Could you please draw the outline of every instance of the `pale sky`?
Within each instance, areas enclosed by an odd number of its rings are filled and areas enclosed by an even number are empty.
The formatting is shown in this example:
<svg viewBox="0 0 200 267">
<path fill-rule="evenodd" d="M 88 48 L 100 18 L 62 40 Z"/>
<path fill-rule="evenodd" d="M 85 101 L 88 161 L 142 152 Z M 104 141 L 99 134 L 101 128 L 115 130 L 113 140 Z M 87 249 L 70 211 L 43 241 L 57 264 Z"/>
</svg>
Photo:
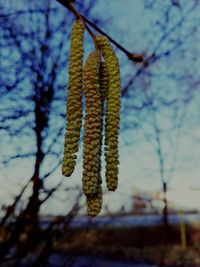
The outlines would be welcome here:
<svg viewBox="0 0 200 267">
<path fill-rule="evenodd" d="M 131 197 L 136 187 L 143 192 L 161 191 L 161 182 L 159 174 L 159 166 L 153 140 L 153 145 L 144 138 L 144 132 L 148 135 L 152 134 L 152 130 L 148 123 L 144 122 L 143 128 L 120 132 L 120 163 L 119 186 L 116 192 L 105 193 L 104 198 L 104 204 L 109 205 L 110 210 L 115 211 L 123 205 L 129 209 L 131 206 Z M 200 135 L 200 123 L 189 125 L 198 117 L 199 107 L 195 101 L 188 105 L 184 119 L 184 124 L 182 133 L 176 140 L 176 132 L 162 136 L 162 146 L 166 159 L 166 166 L 167 173 L 173 161 L 173 148 L 178 145 L 175 166 L 175 170 L 170 181 L 169 186 L 168 198 L 171 203 L 180 207 L 200 209 L 200 142 L 195 141 Z M 161 34 L 155 26 L 155 22 L 163 14 L 158 9 L 153 11 L 143 10 L 143 1 L 137 0 L 109 0 L 105 1 L 100 1 L 94 10 L 94 14 L 102 13 L 102 19 L 106 22 L 104 29 L 114 38 L 132 52 L 141 52 L 150 53 L 155 48 Z M 2 168 L 0 174 L 0 201 L 4 204 L 6 199 L 10 202 L 13 194 L 17 194 L 19 182 L 22 186 L 26 182 L 26 177 L 32 173 L 32 163 L 27 159 L 15 161 L 11 168 Z M 168 77 L 162 78 L 162 71 L 170 75 L 176 68 L 177 74 L 181 74 L 183 70 L 187 65 L 181 68 L 183 63 L 179 57 L 179 68 L 176 67 L 176 62 L 169 63 L 170 61 L 161 60 L 156 66 L 150 69 L 153 74 L 160 75 L 156 78 L 153 78 L 149 91 L 153 91 L 154 87 L 164 92 L 168 86 L 172 95 L 173 90 L 180 90 L 180 84 Z M 42 213 L 49 213 L 58 214 L 66 212 L 66 199 L 73 204 L 74 198 L 74 194 L 60 192 L 42 207 Z M 121 52 L 117 50 L 122 70 L 122 84 L 125 85 L 129 77 L 137 70 L 138 66 L 133 66 Z M 81 181 L 82 169 L 81 162 L 79 162 L 74 173 L 71 178 L 65 178 L 65 185 L 74 186 L 74 184 L 80 185 Z M 162 111 L 157 117 L 159 125 L 162 129 L 169 128 L 172 123 L 170 119 L 169 114 Z M 61 177 L 61 167 L 55 173 L 48 181 L 48 186 L 54 185 Z M 140 89 L 141 79 L 135 83 L 136 92 L 131 101 L 136 101 L 137 93 Z M 191 17 L 189 16 L 184 30 L 180 30 L 177 34 L 183 34 L 190 26 Z M 190 7 L 187 1 L 183 1 L 185 13 Z M 190 66 L 191 73 L 194 73 L 199 65 L 196 61 L 197 66 Z M 165 45 L 170 47 L 170 42 L 160 47 L 160 51 L 165 50 Z M 140 114 L 141 118 L 145 120 L 149 113 Z M 172 26 L 176 21 L 176 15 L 172 21 Z M 197 9 L 192 15 L 200 14 Z M 131 118 L 135 116 L 135 113 L 130 113 Z M 181 51 L 179 51 L 175 55 L 177 58 Z M 29 196 L 29 189 L 25 195 Z M 104 189 L 106 189 L 105 182 L 103 183 Z M 179 11 L 174 9 L 174 14 Z M 200 99 L 200 93 L 196 96 Z M 121 120 L 122 122 L 124 117 L 122 114 Z M 102 173 L 103 178 L 104 170 L 103 168 Z M 151 26 L 152 20 L 154 27 Z M 173 34 L 171 39 L 175 38 Z"/>
</svg>

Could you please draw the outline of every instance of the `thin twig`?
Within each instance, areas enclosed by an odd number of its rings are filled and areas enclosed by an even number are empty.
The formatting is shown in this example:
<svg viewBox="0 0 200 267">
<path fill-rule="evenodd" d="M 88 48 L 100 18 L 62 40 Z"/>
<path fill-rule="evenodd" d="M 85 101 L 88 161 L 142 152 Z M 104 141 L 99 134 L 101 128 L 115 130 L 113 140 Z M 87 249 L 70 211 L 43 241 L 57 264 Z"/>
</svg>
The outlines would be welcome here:
<svg viewBox="0 0 200 267">
<path fill-rule="evenodd" d="M 112 38 L 106 33 L 97 26 L 92 22 L 85 17 L 86 16 L 81 15 L 82 18 L 92 27 L 97 31 L 108 38 L 111 43 L 112 43 L 126 55 L 129 59 L 130 60 L 136 62 L 143 62 L 143 55 L 141 55 L 133 53 L 130 52 L 116 41 Z"/>
<path fill-rule="evenodd" d="M 87 18 L 78 12 L 76 11 L 81 17 L 84 21 L 98 32 L 103 35 L 107 37 L 110 41 L 112 43 L 126 55 L 129 59 L 130 60 L 134 62 L 143 62 L 143 55 L 141 55 L 133 53 L 130 52 L 116 41 L 105 32 L 98 27 L 97 25 L 92 22 Z M 74 12 L 74 8 L 76 10 L 72 4 L 71 1 L 67 0 L 55 0 L 58 2 L 75 14 Z M 72 9 L 73 6 L 73 11 Z"/>
</svg>

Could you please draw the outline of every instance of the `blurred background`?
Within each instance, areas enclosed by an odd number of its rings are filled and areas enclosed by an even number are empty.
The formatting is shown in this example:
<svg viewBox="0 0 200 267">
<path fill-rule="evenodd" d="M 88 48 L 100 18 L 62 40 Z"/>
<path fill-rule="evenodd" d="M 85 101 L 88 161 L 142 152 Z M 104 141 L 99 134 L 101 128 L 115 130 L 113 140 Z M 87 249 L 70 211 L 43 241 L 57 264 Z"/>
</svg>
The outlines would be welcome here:
<svg viewBox="0 0 200 267">
<path fill-rule="evenodd" d="M 0 0 L 0 199 L 0 266 L 67 266 L 110 267 L 185 266 L 191 267 L 200 266 L 200 131 L 200 28 L 200 0 L 117 0 L 97 0 L 75 1 L 74 5 L 79 12 L 98 26 L 130 52 L 143 55 L 144 61 L 140 63 L 134 63 L 119 49 L 114 46 L 120 62 L 122 86 L 122 98 L 120 140 L 120 162 L 119 185 L 116 192 L 108 192 L 103 181 L 103 210 L 97 218 L 88 218 L 86 212 L 85 199 L 81 192 L 82 166 L 82 142 L 75 171 L 71 178 L 64 178 L 61 173 L 61 164 L 63 155 L 66 118 L 65 114 L 68 73 L 69 42 L 71 26 L 75 18 L 71 12 L 55 0 L 28 1 Z M 91 37 L 86 32 L 84 60 L 93 48 Z M 103 164 L 102 173 L 103 179 L 105 171 Z"/>
</svg>

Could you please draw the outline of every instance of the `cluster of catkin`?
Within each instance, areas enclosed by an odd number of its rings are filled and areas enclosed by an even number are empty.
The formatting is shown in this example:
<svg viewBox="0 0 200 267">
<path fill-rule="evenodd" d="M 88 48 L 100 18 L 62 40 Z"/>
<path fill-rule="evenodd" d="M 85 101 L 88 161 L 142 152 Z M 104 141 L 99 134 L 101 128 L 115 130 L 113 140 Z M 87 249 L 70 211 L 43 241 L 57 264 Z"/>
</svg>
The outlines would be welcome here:
<svg viewBox="0 0 200 267">
<path fill-rule="evenodd" d="M 69 62 L 69 75 L 68 90 L 66 114 L 67 118 L 67 122 L 65 139 L 64 154 L 62 169 L 62 175 L 69 176 L 73 173 L 76 162 L 79 141 L 82 122 L 82 96 L 84 91 L 86 113 L 84 122 L 83 153 L 83 165 L 82 188 L 86 198 L 88 216 L 95 216 L 101 211 L 102 203 L 102 193 L 101 162 L 102 148 L 104 139 L 104 150 L 106 165 L 106 181 L 108 190 L 113 191 L 117 188 L 118 180 L 118 166 L 119 162 L 118 147 L 119 122 L 120 118 L 120 93 L 121 89 L 120 82 L 120 74 L 118 60 L 112 47 L 106 37 L 100 35 L 95 37 L 96 50 L 89 54 L 84 66 L 83 65 L 84 29 L 84 23 L 79 19 L 75 21 L 72 29 Z M 105 133 L 105 137 L 103 139 L 103 133 Z"/>
</svg>

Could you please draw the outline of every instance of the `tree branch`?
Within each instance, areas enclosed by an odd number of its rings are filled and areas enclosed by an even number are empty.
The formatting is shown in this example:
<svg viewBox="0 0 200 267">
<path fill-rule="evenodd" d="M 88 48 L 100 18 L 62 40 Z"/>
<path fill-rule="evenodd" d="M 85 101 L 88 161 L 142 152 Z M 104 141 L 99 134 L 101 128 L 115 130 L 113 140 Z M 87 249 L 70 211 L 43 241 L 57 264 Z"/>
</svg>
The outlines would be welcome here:
<svg viewBox="0 0 200 267">
<path fill-rule="evenodd" d="M 77 11 L 76 10 L 72 4 L 71 1 L 67 0 L 55 0 L 58 2 L 73 13 L 76 17 L 77 16 L 77 12 L 81 18 L 89 25 L 101 34 L 107 37 L 110 41 L 112 43 L 126 55 L 129 59 L 130 60 L 134 62 L 143 62 L 143 55 L 139 55 L 134 53 L 132 53 L 125 48 L 116 41 L 106 33 L 102 30 L 95 24 L 87 18 L 81 14 Z"/>
</svg>

